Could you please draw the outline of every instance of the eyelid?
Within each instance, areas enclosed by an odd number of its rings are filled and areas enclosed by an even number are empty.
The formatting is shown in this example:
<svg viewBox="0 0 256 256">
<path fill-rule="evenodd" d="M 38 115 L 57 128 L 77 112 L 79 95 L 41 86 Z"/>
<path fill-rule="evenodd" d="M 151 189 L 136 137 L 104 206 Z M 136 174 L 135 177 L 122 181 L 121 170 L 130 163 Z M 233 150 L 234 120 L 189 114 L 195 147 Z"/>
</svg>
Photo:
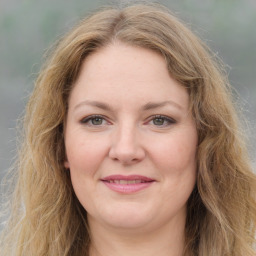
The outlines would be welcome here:
<svg viewBox="0 0 256 256">
<path fill-rule="evenodd" d="M 89 121 L 95 118 L 100 118 L 107 122 L 108 123 L 110 123 L 104 115 L 94 114 L 93 115 L 89 115 L 85 117 L 83 117 L 80 121 L 81 124 L 88 124 Z"/>
<path fill-rule="evenodd" d="M 165 126 L 171 125 L 177 123 L 177 121 L 173 118 L 165 115 L 159 114 L 157 114 L 149 117 L 147 122 L 145 123 L 148 123 L 153 120 L 157 118 L 161 118 L 168 122 L 170 124 L 164 125 L 161 126 L 163 127 L 167 127 Z M 161 127 L 160 125 L 159 127 Z"/>
<path fill-rule="evenodd" d="M 171 117 L 165 115 L 159 114 L 155 114 L 157 115 L 153 115 L 148 118 L 147 119 L 145 123 L 146 124 L 150 124 L 148 123 L 157 118 L 159 118 L 164 119 L 165 123 L 167 120 L 168 124 L 160 125 L 159 124 L 159 128 L 161 127 L 165 127 L 177 123 L 177 121 Z M 88 124 L 89 121 L 95 118 L 99 118 L 104 120 L 103 121 L 107 122 L 107 124 L 111 124 L 111 123 L 106 116 L 98 114 L 92 114 L 94 115 L 89 115 L 85 117 L 83 117 L 80 121 L 81 124 L 85 124 L 93 126 L 97 126 L 97 125 Z M 103 124 L 99 125 L 98 126 L 102 126 Z M 157 126 L 156 124 L 155 126 Z"/>
</svg>

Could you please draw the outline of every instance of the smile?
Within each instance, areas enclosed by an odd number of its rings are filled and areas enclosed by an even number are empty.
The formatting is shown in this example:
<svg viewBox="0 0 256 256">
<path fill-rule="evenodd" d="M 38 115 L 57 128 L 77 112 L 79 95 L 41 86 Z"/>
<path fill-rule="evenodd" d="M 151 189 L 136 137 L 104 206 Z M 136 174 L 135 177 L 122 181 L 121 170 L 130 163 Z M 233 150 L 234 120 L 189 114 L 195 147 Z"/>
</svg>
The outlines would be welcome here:
<svg viewBox="0 0 256 256">
<path fill-rule="evenodd" d="M 149 181 L 137 180 L 108 180 L 110 181 L 106 181 L 106 182 L 118 184 L 134 184 L 145 183 Z"/>
<path fill-rule="evenodd" d="M 128 176 L 118 175 L 114 175 L 103 178 L 101 181 L 110 189 L 116 192 L 118 192 L 124 194 L 134 193 L 142 190 L 147 188 L 152 185 L 155 181 L 155 180 L 144 176 L 132 175 Z"/>
</svg>

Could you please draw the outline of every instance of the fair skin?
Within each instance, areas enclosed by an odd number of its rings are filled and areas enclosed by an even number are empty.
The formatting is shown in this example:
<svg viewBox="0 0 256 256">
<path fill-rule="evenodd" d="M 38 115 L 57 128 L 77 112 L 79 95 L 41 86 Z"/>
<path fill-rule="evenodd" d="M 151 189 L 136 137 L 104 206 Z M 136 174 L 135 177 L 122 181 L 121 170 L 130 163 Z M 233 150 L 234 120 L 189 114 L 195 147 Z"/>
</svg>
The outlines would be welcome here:
<svg viewBox="0 0 256 256">
<path fill-rule="evenodd" d="M 141 48 L 129 46 L 119 42 L 115 42 L 101 49 L 87 57 L 81 68 L 81 72 L 70 95 L 68 112 L 65 130 L 65 142 L 67 159 L 64 166 L 70 169 L 72 184 L 77 197 L 87 212 L 92 241 L 90 255 L 117 256 L 157 255 L 162 256 L 181 256 L 184 245 L 184 233 L 186 214 L 186 203 L 194 187 L 196 178 L 196 163 L 197 133 L 194 120 L 189 112 L 189 97 L 186 89 L 174 80 L 168 72 L 164 58 L 155 52 Z"/>
</svg>

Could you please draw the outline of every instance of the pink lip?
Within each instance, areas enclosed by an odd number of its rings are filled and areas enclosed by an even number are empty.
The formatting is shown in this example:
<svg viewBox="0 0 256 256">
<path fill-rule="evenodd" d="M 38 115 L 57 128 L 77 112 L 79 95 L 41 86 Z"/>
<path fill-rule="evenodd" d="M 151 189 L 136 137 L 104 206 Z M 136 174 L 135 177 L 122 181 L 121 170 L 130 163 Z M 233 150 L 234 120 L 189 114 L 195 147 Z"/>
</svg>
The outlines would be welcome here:
<svg viewBox="0 0 256 256">
<path fill-rule="evenodd" d="M 142 190 L 147 188 L 152 185 L 155 181 L 155 180 L 144 176 L 138 175 L 131 175 L 127 176 L 121 175 L 112 175 L 110 176 L 104 177 L 104 178 L 100 180 L 109 188 L 114 191 L 117 192 L 125 194 L 134 193 Z"/>
</svg>

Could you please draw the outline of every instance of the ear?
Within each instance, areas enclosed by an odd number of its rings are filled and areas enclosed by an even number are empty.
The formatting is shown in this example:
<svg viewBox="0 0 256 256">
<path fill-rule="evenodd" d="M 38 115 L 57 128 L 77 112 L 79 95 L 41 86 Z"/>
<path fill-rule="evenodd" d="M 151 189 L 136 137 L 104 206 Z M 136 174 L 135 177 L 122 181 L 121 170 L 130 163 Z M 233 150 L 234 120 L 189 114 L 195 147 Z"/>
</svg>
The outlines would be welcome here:
<svg viewBox="0 0 256 256">
<path fill-rule="evenodd" d="M 65 160 L 64 162 L 64 166 L 67 170 L 68 169 L 70 168 L 70 164 L 69 164 L 68 160 Z"/>
</svg>

